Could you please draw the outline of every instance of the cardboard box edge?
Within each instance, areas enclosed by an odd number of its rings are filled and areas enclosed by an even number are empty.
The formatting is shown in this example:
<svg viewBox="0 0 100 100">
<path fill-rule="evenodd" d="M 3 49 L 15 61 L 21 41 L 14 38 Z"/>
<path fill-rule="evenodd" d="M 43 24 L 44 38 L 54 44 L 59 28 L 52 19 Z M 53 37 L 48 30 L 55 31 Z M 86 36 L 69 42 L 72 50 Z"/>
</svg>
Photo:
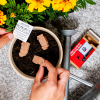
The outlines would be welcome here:
<svg viewBox="0 0 100 100">
<path fill-rule="evenodd" d="M 70 62 L 72 65 L 78 69 L 80 68 L 76 66 L 78 65 L 74 64 L 70 59 Z"/>
</svg>

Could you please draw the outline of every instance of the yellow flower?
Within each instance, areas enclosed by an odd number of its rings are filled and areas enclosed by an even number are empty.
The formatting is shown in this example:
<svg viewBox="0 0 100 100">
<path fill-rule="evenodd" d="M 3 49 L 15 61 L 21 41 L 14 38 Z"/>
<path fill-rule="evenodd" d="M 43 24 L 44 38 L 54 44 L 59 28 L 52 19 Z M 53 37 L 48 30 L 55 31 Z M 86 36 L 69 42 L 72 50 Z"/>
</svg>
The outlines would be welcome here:
<svg viewBox="0 0 100 100">
<path fill-rule="evenodd" d="M 6 15 L 3 15 L 3 13 L 0 9 L 0 25 L 1 25 L 5 24 L 5 22 L 7 19 Z"/>
<path fill-rule="evenodd" d="M 0 9 L 0 15 L 3 15 L 3 13 Z"/>
<path fill-rule="evenodd" d="M 31 13 L 32 12 L 36 9 L 38 9 L 38 12 L 41 12 L 47 9 L 45 8 L 47 7 L 43 7 L 45 6 L 49 7 L 51 2 L 51 0 L 25 0 L 28 4 L 29 2 L 29 6 L 28 9 Z"/>
<path fill-rule="evenodd" d="M 28 3 L 32 3 L 32 0 L 24 0 Z"/>
<path fill-rule="evenodd" d="M 10 17 L 15 17 L 16 15 L 12 12 L 10 15 Z"/>
<path fill-rule="evenodd" d="M 0 0 L 0 4 L 3 5 L 4 5 L 8 2 L 5 0 Z"/>
<path fill-rule="evenodd" d="M 53 0 L 52 3 L 52 8 L 55 10 L 59 10 L 57 11 L 62 10 L 64 12 L 68 12 L 69 10 L 75 8 L 73 7 L 77 5 L 76 4 L 77 0 L 57 0 L 59 1 Z"/>
<path fill-rule="evenodd" d="M 52 2 L 52 6 L 53 10 L 58 10 L 59 12 L 60 5 L 59 5 L 61 0 L 53 0 Z"/>
</svg>

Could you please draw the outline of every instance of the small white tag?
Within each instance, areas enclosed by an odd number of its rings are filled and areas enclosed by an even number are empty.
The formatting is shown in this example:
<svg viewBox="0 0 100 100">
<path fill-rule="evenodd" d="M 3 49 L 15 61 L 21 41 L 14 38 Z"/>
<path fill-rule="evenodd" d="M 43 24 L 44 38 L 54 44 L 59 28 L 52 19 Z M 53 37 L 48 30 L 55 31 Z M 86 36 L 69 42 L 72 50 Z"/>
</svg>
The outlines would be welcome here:
<svg viewBox="0 0 100 100">
<path fill-rule="evenodd" d="M 85 42 L 79 50 L 79 52 L 83 54 L 85 56 L 92 48 L 92 47 L 89 43 Z"/>
<path fill-rule="evenodd" d="M 26 42 L 30 35 L 32 30 L 33 30 L 33 26 L 30 25 L 20 20 L 17 22 L 17 24 L 13 33 L 15 38 L 16 38 L 22 41 Z"/>
</svg>

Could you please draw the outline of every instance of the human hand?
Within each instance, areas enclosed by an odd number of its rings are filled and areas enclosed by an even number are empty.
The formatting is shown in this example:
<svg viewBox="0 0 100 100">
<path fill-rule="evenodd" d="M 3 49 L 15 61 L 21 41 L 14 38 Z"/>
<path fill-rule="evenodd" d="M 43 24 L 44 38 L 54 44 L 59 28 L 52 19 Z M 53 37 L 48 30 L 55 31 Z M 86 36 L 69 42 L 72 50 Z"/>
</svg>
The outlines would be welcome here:
<svg viewBox="0 0 100 100">
<path fill-rule="evenodd" d="M 32 89 L 31 93 L 30 100 L 63 100 L 65 96 L 65 87 L 70 74 L 70 73 L 69 71 L 62 68 L 55 68 L 50 62 L 46 60 L 45 63 L 46 66 L 49 72 L 48 73 L 48 79 L 46 83 L 42 83 L 43 78 L 44 74 L 44 67 L 42 66 L 40 66 L 39 70 L 36 75 L 36 76 Z"/>
<path fill-rule="evenodd" d="M 10 32 L 6 32 L 6 29 L 0 28 L 0 49 L 5 45 L 11 41 L 14 37 L 12 33 Z"/>
</svg>

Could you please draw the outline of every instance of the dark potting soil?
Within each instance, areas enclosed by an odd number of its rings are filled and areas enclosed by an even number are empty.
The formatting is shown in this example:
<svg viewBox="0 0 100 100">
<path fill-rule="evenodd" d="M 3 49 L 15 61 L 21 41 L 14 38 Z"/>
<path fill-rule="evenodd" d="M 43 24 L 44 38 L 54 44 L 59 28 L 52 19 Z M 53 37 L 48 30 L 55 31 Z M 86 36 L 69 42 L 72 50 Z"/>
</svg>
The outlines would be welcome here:
<svg viewBox="0 0 100 100">
<path fill-rule="evenodd" d="M 36 55 L 42 57 L 50 62 L 51 62 L 55 67 L 57 63 L 59 58 L 59 50 L 56 40 L 49 34 L 43 31 L 39 30 L 33 30 L 27 42 L 31 43 L 30 44 L 29 52 L 28 52 L 26 56 L 22 57 L 19 57 L 19 54 L 21 46 L 22 41 L 21 41 L 17 39 L 14 45 L 12 53 L 14 61 L 17 67 L 24 73 L 28 75 L 33 76 L 35 77 L 37 72 L 39 68 L 39 65 L 32 62 L 32 60 L 35 54 Z M 46 50 L 42 50 L 41 46 L 38 40 L 37 41 L 37 36 L 39 35 L 42 34 L 47 38 L 49 45 L 48 49 Z M 43 75 L 47 75 L 48 71 L 45 67 L 45 74 Z"/>
</svg>

